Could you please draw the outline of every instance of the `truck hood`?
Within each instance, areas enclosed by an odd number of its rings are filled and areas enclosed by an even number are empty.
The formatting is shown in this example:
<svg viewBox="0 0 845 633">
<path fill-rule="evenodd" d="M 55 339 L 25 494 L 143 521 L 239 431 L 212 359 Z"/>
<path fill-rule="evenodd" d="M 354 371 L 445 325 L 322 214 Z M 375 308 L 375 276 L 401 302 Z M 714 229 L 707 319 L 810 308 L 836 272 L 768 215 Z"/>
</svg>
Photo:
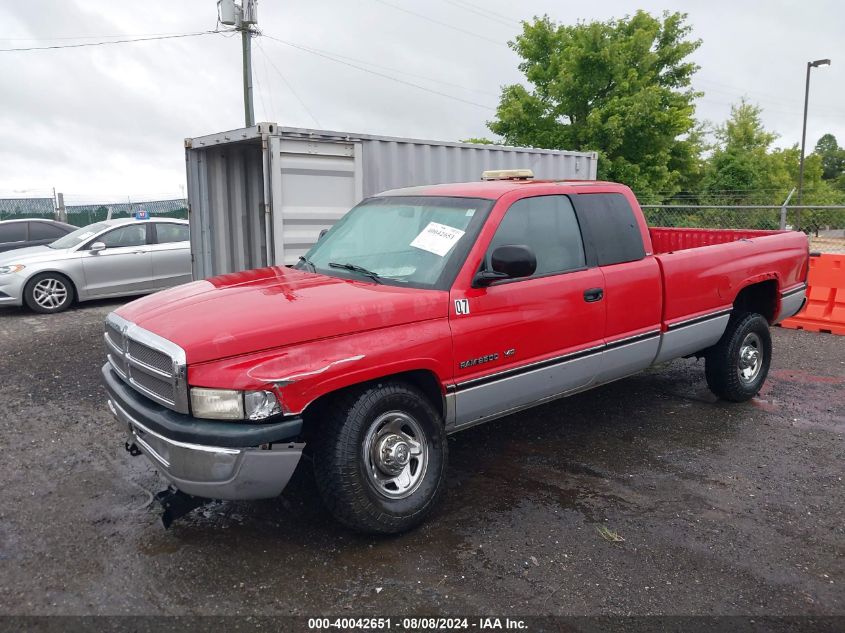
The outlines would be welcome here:
<svg viewBox="0 0 845 633">
<path fill-rule="evenodd" d="M 185 350 L 188 363 L 198 363 L 316 340 L 448 316 L 448 293 L 444 291 L 405 288 L 338 278 L 281 267 L 271 267 L 221 276 L 180 286 L 136 300 L 118 309 L 118 315 L 177 344 Z"/>
</svg>

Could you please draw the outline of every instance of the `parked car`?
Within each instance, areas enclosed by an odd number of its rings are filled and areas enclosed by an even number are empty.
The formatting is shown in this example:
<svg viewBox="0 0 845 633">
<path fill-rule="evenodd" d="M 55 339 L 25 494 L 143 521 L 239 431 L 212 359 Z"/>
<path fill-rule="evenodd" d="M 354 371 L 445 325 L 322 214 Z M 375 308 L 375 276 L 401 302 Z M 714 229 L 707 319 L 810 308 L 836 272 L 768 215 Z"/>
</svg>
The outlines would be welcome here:
<svg viewBox="0 0 845 633">
<path fill-rule="evenodd" d="M 149 293 L 191 281 L 189 229 L 187 220 L 155 218 L 147 220 L 124 219 L 103 221 L 80 228 L 48 244 L 18 250 L 0 255 L 0 305 L 26 305 L 36 312 L 55 313 L 66 309 L 75 301 Z"/>
<path fill-rule="evenodd" d="M 804 302 L 809 256 L 807 237 L 798 232 L 650 228 L 630 188 L 609 182 L 511 180 L 508 172 L 487 175 L 495 180 L 394 190 L 364 200 L 330 229 L 293 268 L 271 267 L 212 278 L 132 302 L 108 315 L 105 326 L 107 361 L 102 370 L 111 412 L 128 432 L 127 450 L 146 456 L 180 492 L 199 497 L 230 499 L 269 498 L 282 493 L 307 444 L 321 497 L 337 519 L 357 530 L 390 534 L 417 526 L 431 511 L 443 491 L 447 462 L 447 434 L 634 374 L 654 365 L 685 356 L 704 357 L 706 381 L 714 393 L 730 402 L 752 399 L 765 381 L 773 352 L 769 326 L 798 312 Z M 165 507 L 180 506 L 174 497 Z"/>
<path fill-rule="evenodd" d="M 78 227 L 61 222 L 43 219 L 16 219 L 0 221 L 0 253 L 16 249 L 47 244 L 77 229 Z"/>
</svg>

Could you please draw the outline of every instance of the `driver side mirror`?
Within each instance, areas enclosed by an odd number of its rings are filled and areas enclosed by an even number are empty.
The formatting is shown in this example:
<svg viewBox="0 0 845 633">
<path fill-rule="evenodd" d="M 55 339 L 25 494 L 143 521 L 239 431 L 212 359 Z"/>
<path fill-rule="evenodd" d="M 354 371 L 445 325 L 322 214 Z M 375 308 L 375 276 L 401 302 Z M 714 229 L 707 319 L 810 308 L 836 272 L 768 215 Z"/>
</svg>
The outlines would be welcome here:
<svg viewBox="0 0 845 633">
<path fill-rule="evenodd" d="M 525 245 L 504 245 L 496 248 L 491 255 L 491 270 L 480 271 L 476 276 L 473 285 L 482 287 L 487 286 L 498 280 L 527 277 L 533 275 L 537 266 L 536 257 L 531 248 Z"/>
<path fill-rule="evenodd" d="M 89 246 L 89 250 L 94 253 L 97 253 L 106 249 L 106 245 L 102 242 L 98 241 L 93 243 Z"/>
</svg>

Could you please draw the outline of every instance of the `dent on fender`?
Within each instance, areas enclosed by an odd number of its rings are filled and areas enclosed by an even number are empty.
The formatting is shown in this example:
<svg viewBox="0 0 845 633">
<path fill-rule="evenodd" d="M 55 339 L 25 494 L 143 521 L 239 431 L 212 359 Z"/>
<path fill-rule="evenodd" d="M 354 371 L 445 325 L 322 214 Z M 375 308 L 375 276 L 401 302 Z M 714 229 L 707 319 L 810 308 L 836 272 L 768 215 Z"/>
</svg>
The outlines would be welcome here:
<svg viewBox="0 0 845 633">
<path fill-rule="evenodd" d="M 313 370 L 300 372 L 282 376 L 278 376 L 277 372 L 272 372 L 271 366 L 284 361 L 274 360 L 251 369 L 246 373 L 252 378 L 256 380 L 274 384 L 277 387 L 283 387 L 303 378 L 321 374 L 338 365 L 361 360 L 366 357 L 362 354 L 333 361 L 324 366 Z"/>
</svg>

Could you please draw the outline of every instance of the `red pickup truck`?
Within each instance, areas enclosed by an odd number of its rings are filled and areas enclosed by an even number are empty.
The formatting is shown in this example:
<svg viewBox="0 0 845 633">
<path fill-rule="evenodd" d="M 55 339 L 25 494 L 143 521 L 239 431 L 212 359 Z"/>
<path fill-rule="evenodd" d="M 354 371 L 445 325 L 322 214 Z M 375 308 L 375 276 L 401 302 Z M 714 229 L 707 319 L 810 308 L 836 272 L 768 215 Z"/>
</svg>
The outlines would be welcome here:
<svg viewBox="0 0 845 633">
<path fill-rule="evenodd" d="M 444 489 L 448 434 L 532 406 L 607 383 L 681 356 L 704 357 L 707 385 L 720 397 L 737 403 L 755 396 L 767 376 L 772 352 L 769 326 L 798 312 L 804 302 L 808 260 L 808 239 L 797 232 L 649 228 L 633 193 L 621 184 L 581 181 L 537 181 L 502 172 L 488 181 L 400 189 L 366 199 L 345 215 L 292 267 L 275 266 L 198 281 L 134 301 L 110 314 L 104 327 L 108 361 L 102 369 L 110 410 L 128 431 L 127 451 L 145 454 L 177 490 L 194 497 L 222 499 L 270 498 L 281 494 L 305 450 L 325 503 L 337 519 L 358 530 L 390 534 L 414 527 L 429 514 Z"/>
</svg>

